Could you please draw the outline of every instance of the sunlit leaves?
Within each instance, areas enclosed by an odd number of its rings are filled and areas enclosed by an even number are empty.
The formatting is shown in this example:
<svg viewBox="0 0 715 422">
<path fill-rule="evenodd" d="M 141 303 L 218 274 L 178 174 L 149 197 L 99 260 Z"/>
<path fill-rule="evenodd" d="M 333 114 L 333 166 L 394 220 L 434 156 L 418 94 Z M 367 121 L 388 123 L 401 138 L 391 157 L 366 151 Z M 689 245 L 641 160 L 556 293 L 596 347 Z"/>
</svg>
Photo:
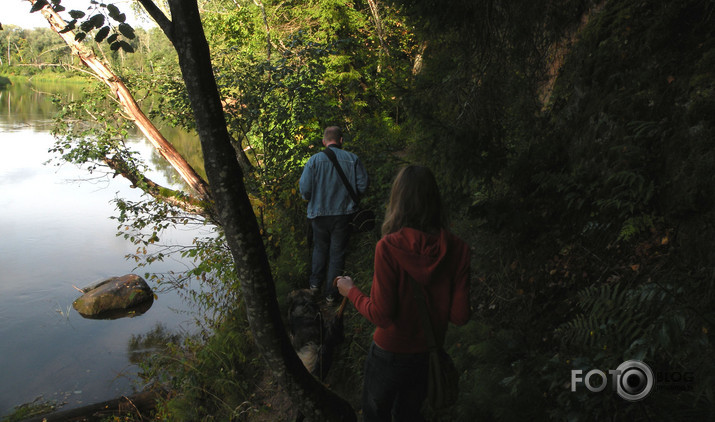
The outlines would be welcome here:
<svg viewBox="0 0 715 422">
<path fill-rule="evenodd" d="M 129 39 L 134 39 L 135 37 L 134 29 L 128 24 L 124 23 L 120 23 L 118 27 L 119 32 L 125 37 Z"/>
<path fill-rule="evenodd" d="M 105 42 L 109 44 L 112 51 L 122 50 L 130 54 L 136 50 L 127 40 L 132 40 L 136 38 L 134 28 L 126 22 L 126 14 L 122 13 L 116 5 L 101 3 L 93 0 L 86 12 L 79 10 L 70 10 L 68 13 L 71 18 L 59 33 L 65 33 L 76 31 L 74 39 L 79 42 L 85 40 L 91 32 L 95 31 L 92 39 L 98 43 Z M 31 12 L 35 12 L 50 4 L 47 0 L 39 0 L 34 3 Z M 56 13 L 66 10 L 61 4 L 61 0 L 52 0 L 52 8 Z"/>
<path fill-rule="evenodd" d="M 103 27 L 105 23 L 105 19 L 104 15 L 98 14 L 92 16 L 89 20 L 89 22 L 91 22 L 93 28 L 97 28 L 98 29 Z"/>
<path fill-rule="evenodd" d="M 108 35 L 110 31 L 110 27 L 106 26 L 102 28 L 95 34 L 95 41 L 98 42 L 102 42 Z"/>
<path fill-rule="evenodd" d="M 83 18 L 86 14 L 84 12 L 77 10 L 72 10 L 68 12 L 70 16 L 74 19 L 79 19 Z"/>
<path fill-rule="evenodd" d="M 30 13 L 33 13 L 38 11 L 49 4 L 48 1 L 44 0 L 37 0 L 32 6 Z"/>
<path fill-rule="evenodd" d="M 61 34 L 63 34 L 74 30 L 75 29 L 76 19 L 75 20 L 68 22 L 65 27 L 61 30 L 58 32 Z"/>
<path fill-rule="evenodd" d="M 114 42 L 110 45 L 110 49 L 113 51 L 118 51 L 116 50 L 122 49 L 130 53 L 134 52 L 134 50 L 132 46 L 125 41 L 121 40 L 123 41 Z"/>
<path fill-rule="evenodd" d="M 107 6 L 107 10 L 111 18 L 118 22 L 124 23 L 126 19 L 126 15 L 125 14 L 120 12 L 118 8 L 114 5 L 112 4 L 108 4 Z"/>
</svg>

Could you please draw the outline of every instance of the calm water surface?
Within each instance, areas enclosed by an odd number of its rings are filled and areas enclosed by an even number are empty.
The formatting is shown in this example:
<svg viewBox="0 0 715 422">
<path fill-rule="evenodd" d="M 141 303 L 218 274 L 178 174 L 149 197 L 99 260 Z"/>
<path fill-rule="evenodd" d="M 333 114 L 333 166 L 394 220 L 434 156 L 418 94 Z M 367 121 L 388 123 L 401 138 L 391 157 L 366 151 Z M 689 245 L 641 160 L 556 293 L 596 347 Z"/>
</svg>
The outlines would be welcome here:
<svg viewBox="0 0 715 422">
<path fill-rule="evenodd" d="M 135 247 L 121 237 L 116 237 L 117 223 L 108 217 L 116 214 L 112 200 L 117 196 L 137 200 L 140 194 L 121 178 L 86 181 L 88 173 L 71 165 L 58 166 L 42 164 L 51 158 L 48 150 L 54 141 L 49 131 L 53 108 L 43 95 L 24 89 L 15 88 L 0 92 L 0 416 L 11 412 L 14 406 L 39 398 L 66 404 L 65 409 L 117 397 L 135 391 L 138 368 L 129 362 L 128 342 L 132 335 L 143 335 L 159 324 L 172 331 L 189 331 L 194 325 L 186 307 L 175 292 L 160 293 L 150 310 L 138 317 L 113 320 L 84 320 L 70 305 L 81 294 L 72 286 L 83 287 L 104 278 L 135 272 L 135 262 L 125 260 L 125 255 L 135 251 Z M 172 260 L 136 270 L 140 274 L 185 269 L 190 263 Z M 175 231 L 161 239 L 189 245 L 195 232 Z M 150 146 L 138 138 L 134 144 L 146 156 L 152 155 Z M 165 184 L 176 176 L 155 172 L 150 177 Z"/>
</svg>

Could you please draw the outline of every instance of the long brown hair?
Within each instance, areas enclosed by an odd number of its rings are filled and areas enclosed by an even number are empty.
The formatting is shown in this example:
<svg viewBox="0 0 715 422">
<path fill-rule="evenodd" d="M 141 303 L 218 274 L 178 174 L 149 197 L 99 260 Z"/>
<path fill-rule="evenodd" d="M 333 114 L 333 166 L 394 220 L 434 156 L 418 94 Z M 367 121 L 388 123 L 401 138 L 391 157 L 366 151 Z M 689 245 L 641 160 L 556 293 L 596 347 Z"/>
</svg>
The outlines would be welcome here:
<svg viewBox="0 0 715 422">
<path fill-rule="evenodd" d="M 421 231 L 434 233 L 447 226 L 446 217 L 444 212 L 440 193 L 433 173 L 426 167 L 415 165 L 410 165 L 400 170 L 393 182 L 390 197 L 382 227 L 382 236 L 398 231 L 403 227 L 410 227 Z"/>
</svg>

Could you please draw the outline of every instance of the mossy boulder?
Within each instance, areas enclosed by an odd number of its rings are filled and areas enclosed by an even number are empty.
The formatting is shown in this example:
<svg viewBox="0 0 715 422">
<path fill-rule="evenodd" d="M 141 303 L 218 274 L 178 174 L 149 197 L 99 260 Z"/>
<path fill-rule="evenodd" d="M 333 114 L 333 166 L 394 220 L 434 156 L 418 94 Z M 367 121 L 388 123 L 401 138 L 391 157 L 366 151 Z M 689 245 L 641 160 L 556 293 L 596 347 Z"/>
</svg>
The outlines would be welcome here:
<svg viewBox="0 0 715 422">
<path fill-rule="evenodd" d="M 144 313 L 153 304 L 154 293 L 143 278 L 134 274 L 128 274 L 123 276 L 109 278 L 82 289 L 83 295 L 74 301 L 73 306 L 78 313 L 86 318 L 105 319 L 112 319 L 127 316 L 134 316 Z"/>
</svg>

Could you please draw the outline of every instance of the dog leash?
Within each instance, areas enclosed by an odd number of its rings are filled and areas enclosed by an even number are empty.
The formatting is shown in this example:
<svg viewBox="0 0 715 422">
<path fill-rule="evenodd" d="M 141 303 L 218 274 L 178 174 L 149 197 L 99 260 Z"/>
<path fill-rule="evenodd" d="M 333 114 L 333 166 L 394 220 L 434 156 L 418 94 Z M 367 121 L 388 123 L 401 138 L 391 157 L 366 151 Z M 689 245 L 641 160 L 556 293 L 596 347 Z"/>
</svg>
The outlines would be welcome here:
<svg viewBox="0 0 715 422">
<path fill-rule="evenodd" d="M 335 317 L 340 318 L 342 318 L 348 299 L 346 296 L 343 296 L 342 301 L 338 309 L 335 314 Z M 337 281 L 340 276 L 337 276 L 333 281 L 333 286 L 337 288 Z"/>
</svg>

